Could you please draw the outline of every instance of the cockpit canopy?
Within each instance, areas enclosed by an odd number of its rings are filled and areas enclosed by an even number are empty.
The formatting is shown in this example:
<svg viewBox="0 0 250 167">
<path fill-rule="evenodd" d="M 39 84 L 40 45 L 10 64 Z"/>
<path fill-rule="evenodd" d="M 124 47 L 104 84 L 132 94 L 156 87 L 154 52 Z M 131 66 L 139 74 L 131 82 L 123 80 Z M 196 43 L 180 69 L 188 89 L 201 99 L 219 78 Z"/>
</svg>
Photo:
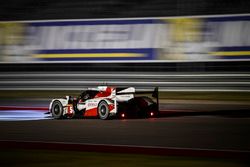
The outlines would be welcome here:
<svg viewBox="0 0 250 167">
<path fill-rule="evenodd" d="M 83 100 L 91 99 L 95 97 L 99 92 L 100 91 L 92 90 L 87 90 L 85 91 L 84 91 L 80 94 L 79 98 Z"/>
</svg>

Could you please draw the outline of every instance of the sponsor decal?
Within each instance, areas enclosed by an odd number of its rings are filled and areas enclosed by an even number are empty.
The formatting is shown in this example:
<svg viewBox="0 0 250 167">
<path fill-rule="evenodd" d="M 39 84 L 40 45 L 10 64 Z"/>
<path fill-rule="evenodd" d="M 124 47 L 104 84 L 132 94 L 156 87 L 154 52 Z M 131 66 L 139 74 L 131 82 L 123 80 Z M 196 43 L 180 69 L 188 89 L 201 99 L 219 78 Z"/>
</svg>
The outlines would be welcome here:
<svg viewBox="0 0 250 167">
<path fill-rule="evenodd" d="M 88 105 L 88 107 L 96 107 L 98 104 L 95 102 L 89 102 Z"/>
</svg>

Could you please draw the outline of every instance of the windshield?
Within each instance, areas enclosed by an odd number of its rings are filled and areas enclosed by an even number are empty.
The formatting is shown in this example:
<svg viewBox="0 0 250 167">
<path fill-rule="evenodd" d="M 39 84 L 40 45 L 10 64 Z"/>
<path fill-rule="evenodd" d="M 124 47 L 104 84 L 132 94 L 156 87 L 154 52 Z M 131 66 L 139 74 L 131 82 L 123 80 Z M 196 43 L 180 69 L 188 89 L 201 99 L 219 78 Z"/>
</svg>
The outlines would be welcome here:
<svg viewBox="0 0 250 167">
<path fill-rule="evenodd" d="M 91 99 L 95 97 L 98 92 L 99 91 L 88 90 L 87 91 L 83 91 L 80 96 L 79 98 L 83 100 Z"/>
</svg>

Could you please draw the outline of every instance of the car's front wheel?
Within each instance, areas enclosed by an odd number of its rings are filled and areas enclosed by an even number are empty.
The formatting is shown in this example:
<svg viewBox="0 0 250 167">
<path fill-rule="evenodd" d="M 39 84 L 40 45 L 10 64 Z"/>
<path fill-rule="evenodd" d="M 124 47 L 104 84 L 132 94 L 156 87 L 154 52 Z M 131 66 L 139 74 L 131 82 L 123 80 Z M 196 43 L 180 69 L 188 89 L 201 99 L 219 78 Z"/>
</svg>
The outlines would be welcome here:
<svg viewBox="0 0 250 167">
<path fill-rule="evenodd" d="M 98 106 L 98 114 L 100 119 L 105 120 L 109 118 L 109 107 L 106 101 L 101 101 Z"/>
<path fill-rule="evenodd" d="M 54 100 L 56 101 L 53 101 L 51 109 L 52 117 L 56 119 L 60 119 L 63 118 L 63 107 L 62 103 L 58 100 Z"/>
</svg>

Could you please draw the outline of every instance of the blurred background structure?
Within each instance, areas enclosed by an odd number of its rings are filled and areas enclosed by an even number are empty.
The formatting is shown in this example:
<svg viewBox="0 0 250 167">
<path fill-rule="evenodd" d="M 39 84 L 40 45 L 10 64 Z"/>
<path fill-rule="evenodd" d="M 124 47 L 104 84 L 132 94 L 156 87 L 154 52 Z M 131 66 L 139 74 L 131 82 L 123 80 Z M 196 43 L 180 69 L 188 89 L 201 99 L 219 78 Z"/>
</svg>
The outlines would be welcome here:
<svg viewBox="0 0 250 167">
<path fill-rule="evenodd" d="M 1 81 L 0 90 L 31 90 L 65 89 L 76 90 L 90 86 L 103 84 L 116 85 L 134 85 L 140 88 L 146 88 L 159 85 L 163 90 L 176 91 L 198 91 L 232 91 L 249 92 L 250 40 L 250 2 L 241 0 L 222 1 L 208 0 L 146 0 L 142 1 L 138 0 L 94 0 L 90 1 L 74 0 L 70 1 L 62 0 L 51 1 L 47 0 L 10 0 L 3 3 L 0 7 L 0 41 Z"/>
<path fill-rule="evenodd" d="M 2 4 L 0 8 L 0 32 L 1 36 L 0 41 L 0 60 L 4 62 L 39 61 L 75 61 L 98 60 L 197 60 L 232 59 L 249 59 L 250 55 L 250 22 L 249 7 L 250 3 L 247 1 L 222 1 L 206 0 L 202 1 L 196 0 L 170 0 L 172 1 L 159 0 L 149 1 L 151 0 L 139 1 L 111 0 L 103 1 L 99 0 L 87 1 L 76 0 L 72 1 L 26 0 L 23 1 L 11 0 Z"/>
</svg>

